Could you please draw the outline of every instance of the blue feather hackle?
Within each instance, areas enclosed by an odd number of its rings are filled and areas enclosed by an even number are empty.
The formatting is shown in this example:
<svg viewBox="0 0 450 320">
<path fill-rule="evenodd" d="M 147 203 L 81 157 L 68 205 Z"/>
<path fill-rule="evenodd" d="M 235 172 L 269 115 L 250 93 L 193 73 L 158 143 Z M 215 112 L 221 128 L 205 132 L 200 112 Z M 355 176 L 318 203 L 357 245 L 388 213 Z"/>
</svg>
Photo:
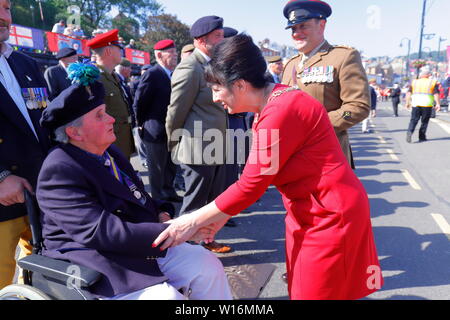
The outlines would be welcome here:
<svg viewBox="0 0 450 320">
<path fill-rule="evenodd" d="M 90 63 L 81 63 L 77 62 L 72 64 L 68 68 L 68 77 L 72 82 L 72 84 L 78 83 L 84 86 L 88 86 L 92 84 L 97 80 L 98 80 L 100 76 L 100 72 L 98 68 L 94 65 Z"/>
</svg>

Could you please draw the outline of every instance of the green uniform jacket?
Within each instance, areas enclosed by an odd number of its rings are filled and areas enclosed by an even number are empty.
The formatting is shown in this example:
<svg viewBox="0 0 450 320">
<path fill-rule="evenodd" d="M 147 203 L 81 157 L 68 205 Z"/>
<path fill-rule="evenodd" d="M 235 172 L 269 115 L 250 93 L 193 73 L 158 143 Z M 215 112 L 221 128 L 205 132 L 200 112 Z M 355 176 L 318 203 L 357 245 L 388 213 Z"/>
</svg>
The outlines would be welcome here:
<svg viewBox="0 0 450 320">
<path fill-rule="evenodd" d="M 132 134 L 131 119 L 126 100 L 123 95 L 118 79 L 112 74 L 108 72 L 101 66 L 98 66 L 101 72 L 99 81 L 105 86 L 105 96 L 106 112 L 115 119 L 114 128 L 114 132 L 117 139 L 115 144 L 129 160 L 133 152 L 135 152 L 135 146 Z"/>
</svg>

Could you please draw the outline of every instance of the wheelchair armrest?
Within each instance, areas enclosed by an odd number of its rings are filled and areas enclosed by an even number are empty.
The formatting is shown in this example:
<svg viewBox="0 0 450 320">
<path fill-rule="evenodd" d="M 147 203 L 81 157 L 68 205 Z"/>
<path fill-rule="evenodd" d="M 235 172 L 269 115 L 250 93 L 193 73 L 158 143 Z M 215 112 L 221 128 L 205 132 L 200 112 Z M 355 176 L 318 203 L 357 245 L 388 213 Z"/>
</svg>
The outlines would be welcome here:
<svg viewBox="0 0 450 320">
<path fill-rule="evenodd" d="M 89 268 L 61 260 L 59 260 L 36 254 L 32 254 L 23 258 L 18 261 L 18 265 L 23 269 L 44 275 L 44 276 L 49 277 L 80 288 L 87 288 L 96 283 L 103 274 Z"/>
</svg>

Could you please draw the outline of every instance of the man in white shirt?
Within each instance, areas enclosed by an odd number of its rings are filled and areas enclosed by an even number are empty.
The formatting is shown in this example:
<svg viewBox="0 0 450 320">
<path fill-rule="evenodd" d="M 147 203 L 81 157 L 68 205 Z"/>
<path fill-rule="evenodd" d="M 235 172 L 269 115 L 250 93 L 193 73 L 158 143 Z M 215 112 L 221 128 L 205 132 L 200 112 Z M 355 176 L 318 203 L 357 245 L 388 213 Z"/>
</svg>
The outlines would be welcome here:
<svg viewBox="0 0 450 320">
<path fill-rule="evenodd" d="M 66 30 L 66 25 L 64 20 L 61 20 L 53 26 L 52 31 L 52 32 L 62 34 L 64 34 L 65 28 Z"/>
<path fill-rule="evenodd" d="M 24 255 L 31 253 L 31 247 L 29 242 L 31 234 L 24 204 L 24 189 L 34 192 L 39 171 L 50 146 L 47 132 L 40 127 L 39 122 L 42 111 L 47 105 L 47 92 L 46 83 L 35 61 L 24 54 L 15 51 L 7 44 L 11 22 L 11 2 L 7 0 L 0 0 L 0 144 L 0 289 L 10 284 L 13 280 L 16 266 L 15 257 L 16 246 L 19 242 Z"/>
</svg>

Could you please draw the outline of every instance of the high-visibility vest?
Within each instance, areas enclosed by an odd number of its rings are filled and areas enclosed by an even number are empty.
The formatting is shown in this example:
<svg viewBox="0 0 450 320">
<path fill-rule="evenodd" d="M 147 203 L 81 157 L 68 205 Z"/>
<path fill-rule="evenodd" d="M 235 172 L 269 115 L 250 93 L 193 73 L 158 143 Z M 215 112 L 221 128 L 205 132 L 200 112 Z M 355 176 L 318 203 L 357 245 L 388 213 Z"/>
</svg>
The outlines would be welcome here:
<svg viewBox="0 0 450 320">
<path fill-rule="evenodd" d="M 422 107 L 433 107 L 434 103 L 434 92 L 437 81 L 432 79 L 424 78 L 415 79 L 412 84 L 412 106 L 415 107 L 419 106 Z"/>
</svg>

